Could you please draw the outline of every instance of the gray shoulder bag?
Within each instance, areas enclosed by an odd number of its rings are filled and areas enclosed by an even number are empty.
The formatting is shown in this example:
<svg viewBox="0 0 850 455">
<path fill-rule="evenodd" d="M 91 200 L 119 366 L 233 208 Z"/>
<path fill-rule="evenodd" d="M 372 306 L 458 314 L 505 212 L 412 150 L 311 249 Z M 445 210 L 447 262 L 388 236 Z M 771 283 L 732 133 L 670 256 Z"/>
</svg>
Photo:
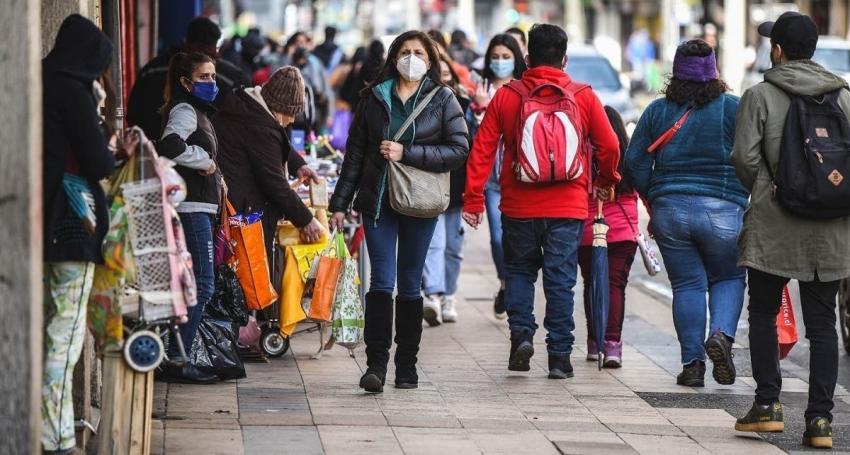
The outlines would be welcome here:
<svg viewBox="0 0 850 455">
<path fill-rule="evenodd" d="M 403 215 L 419 218 L 435 218 L 444 212 L 448 207 L 450 200 L 450 172 L 438 173 L 430 172 L 394 161 L 389 161 L 388 168 L 388 188 L 390 204 L 395 211 Z M 393 138 L 393 142 L 398 142 L 401 137 L 430 102 L 441 88 L 437 87 L 427 94 L 396 132 Z"/>
</svg>

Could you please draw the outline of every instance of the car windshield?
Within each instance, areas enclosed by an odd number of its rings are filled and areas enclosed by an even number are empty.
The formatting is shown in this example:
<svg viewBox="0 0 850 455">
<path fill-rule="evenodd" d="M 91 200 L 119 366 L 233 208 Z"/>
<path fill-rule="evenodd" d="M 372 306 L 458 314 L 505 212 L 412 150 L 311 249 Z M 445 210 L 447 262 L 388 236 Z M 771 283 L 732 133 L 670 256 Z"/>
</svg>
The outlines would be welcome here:
<svg viewBox="0 0 850 455">
<path fill-rule="evenodd" d="M 812 60 L 822 65 L 829 70 L 833 72 L 846 73 L 850 73 L 850 49 L 826 48 L 822 48 L 816 50 Z"/>
<path fill-rule="evenodd" d="M 567 72 L 574 80 L 591 84 L 595 90 L 602 90 L 615 91 L 621 89 L 621 84 L 617 73 L 607 60 L 603 57 L 570 57 L 567 66 Z"/>
</svg>

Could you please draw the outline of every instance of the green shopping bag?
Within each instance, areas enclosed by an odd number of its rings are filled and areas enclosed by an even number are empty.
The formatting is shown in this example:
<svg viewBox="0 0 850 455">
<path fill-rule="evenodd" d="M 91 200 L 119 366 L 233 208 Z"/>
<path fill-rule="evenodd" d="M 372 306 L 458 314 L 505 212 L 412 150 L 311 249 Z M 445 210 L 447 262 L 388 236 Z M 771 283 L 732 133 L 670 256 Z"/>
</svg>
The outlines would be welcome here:
<svg viewBox="0 0 850 455">
<path fill-rule="evenodd" d="M 344 236 L 339 232 L 334 238 L 339 256 L 343 262 L 342 268 L 339 277 L 333 303 L 332 336 L 336 343 L 351 350 L 355 348 L 363 341 L 365 321 L 363 305 L 360 299 L 359 287 L 360 283 L 356 260 L 352 258 L 345 244 Z"/>
</svg>

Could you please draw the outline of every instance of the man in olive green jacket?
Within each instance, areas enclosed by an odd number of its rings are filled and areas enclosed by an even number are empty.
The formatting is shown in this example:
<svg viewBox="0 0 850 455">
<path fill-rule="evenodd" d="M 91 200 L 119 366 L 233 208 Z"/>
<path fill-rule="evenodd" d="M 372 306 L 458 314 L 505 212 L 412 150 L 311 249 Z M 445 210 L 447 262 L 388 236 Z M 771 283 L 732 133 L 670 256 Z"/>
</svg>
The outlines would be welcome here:
<svg viewBox="0 0 850 455">
<path fill-rule="evenodd" d="M 835 300 L 840 280 L 850 276 L 850 218 L 815 220 L 796 216 L 781 208 L 774 196 L 772 176 L 776 175 L 786 115 L 790 106 L 790 96 L 818 96 L 847 87 L 846 82 L 810 60 L 816 48 L 818 30 L 810 18 L 796 13 L 785 13 L 775 22 L 761 24 L 759 33 L 771 39 L 771 57 L 774 67 L 765 73 L 765 81 L 748 90 L 741 99 L 738 112 L 733 158 L 739 180 L 751 191 L 750 206 L 745 213 L 743 230 L 739 239 L 739 265 L 748 267 L 750 342 L 753 372 L 757 385 L 755 403 L 746 417 L 738 420 L 736 429 L 742 431 L 784 431 L 782 407 L 778 401 L 781 385 L 776 324 L 783 288 L 791 278 L 799 281 L 803 316 L 811 351 L 809 401 L 805 416 L 807 425 L 803 444 L 819 447 L 831 447 L 833 396 L 837 379 L 838 347 L 836 330 Z M 850 113 L 850 92 L 842 90 L 838 102 L 845 113 Z"/>
</svg>

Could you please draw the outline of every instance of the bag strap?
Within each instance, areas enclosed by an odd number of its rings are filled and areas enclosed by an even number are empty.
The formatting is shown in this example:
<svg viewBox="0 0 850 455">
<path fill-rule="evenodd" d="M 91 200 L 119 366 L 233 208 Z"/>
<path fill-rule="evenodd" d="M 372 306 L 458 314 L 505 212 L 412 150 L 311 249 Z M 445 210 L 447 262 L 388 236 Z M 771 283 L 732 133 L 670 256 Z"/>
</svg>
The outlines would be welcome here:
<svg viewBox="0 0 850 455">
<path fill-rule="evenodd" d="M 647 149 L 647 153 L 651 154 L 664 147 L 673 139 L 686 121 L 694 108 L 690 107 L 685 112 L 672 126 L 655 140 Z"/>
<path fill-rule="evenodd" d="M 636 225 L 632 221 L 625 209 L 619 200 L 618 199 L 615 203 L 619 208 L 622 212 L 628 223 L 631 229 L 634 236 L 637 237 L 638 233 Z"/>
<path fill-rule="evenodd" d="M 398 142 L 401 137 L 412 124 L 434 97 L 441 88 L 441 86 L 438 86 L 428 93 L 417 106 L 395 133 L 393 138 L 393 142 Z"/>
</svg>

